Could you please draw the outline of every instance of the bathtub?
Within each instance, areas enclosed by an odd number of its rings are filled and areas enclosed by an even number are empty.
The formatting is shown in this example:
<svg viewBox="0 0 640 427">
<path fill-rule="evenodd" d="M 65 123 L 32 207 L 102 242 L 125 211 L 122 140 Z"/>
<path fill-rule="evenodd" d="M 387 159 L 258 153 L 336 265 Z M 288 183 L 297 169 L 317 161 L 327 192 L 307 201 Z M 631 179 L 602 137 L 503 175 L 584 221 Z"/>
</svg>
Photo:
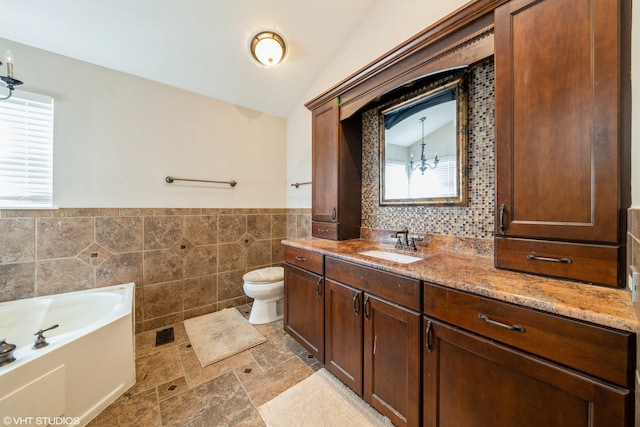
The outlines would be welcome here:
<svg viewBox="0 0 640 427">
<path fill-rule="evenodd" d="M 135 383 L 134 336 L 133 306 L 135 285 L 130 283 L 114 286 L 0 303 L 0 337 L 17 346 L 14 355 L 16 361 L 0 367 L 0 414 L 4 425 L 30 424 L 35 425 L 83 425 L 87 423 Z M 56 325 L 60 325 L 44 334 L 49 345 L 36 350 L 32 349 L 37 331 Z"/>
</svg>

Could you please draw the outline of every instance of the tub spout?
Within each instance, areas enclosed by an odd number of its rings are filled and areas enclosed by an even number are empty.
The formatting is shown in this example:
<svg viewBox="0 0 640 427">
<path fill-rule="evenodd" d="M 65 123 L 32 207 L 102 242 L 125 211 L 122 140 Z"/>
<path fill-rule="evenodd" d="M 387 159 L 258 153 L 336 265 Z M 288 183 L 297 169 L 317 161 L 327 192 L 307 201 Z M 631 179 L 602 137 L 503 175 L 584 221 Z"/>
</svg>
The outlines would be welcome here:
<svg viewBox="0 0 640 427">
<path fill-rule="evenodd" d="M 40 330 L 33 335 L 37 335 L 35 345 L 31 348 L 35 350 L 42 348 L 48 345 L 43 334 L 45 332 L 56 328 L 60 325 L 56 324 L 48 328 Z"/>
<path fill-rule="evenodd" d="M 16 349 L 16 345 L 7 343 L 5 339 L 0 339 L 0 366 L 3 366 L 12 362 L 16 360 L 13 354 L 14 350 Z"/>
</svg>

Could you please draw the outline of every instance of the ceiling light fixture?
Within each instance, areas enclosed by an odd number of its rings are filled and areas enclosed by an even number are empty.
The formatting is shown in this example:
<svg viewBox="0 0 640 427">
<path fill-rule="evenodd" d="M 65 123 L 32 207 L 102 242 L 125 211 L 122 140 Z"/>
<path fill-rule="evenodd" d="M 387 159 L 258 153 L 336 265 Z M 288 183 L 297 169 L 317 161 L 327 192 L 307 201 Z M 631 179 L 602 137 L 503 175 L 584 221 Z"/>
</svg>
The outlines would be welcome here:
<svg viewBox="0 0 640 427">
<path fill-rule="evenodd" d="M 250 51 L 253 58 L 261 64 L 268 67 L 272 67 L 277 65 L 282 61 L 286 54 L 286 45 L 284 39 L 277 33 L 270 31 L 263 31 L 254 36 L 250 44 Z"/>
<path fill-rule="evenodd" d="M 0 100 L 5 100 L 10 98 L 15 87 L 23 84 L 23 82 L 14 78 L 13 77 L 13 55 L 11 51 L 7 50 L 4 55 L 4 60 L 7 66 L 7 76 L 0 76 L 0 80 L 4 82 L 6 87 L 9 89 L 9 94 L 5 97 L 0 98 Z M 2 65 L 1 61 L 0 65 Z"/>
</svg>

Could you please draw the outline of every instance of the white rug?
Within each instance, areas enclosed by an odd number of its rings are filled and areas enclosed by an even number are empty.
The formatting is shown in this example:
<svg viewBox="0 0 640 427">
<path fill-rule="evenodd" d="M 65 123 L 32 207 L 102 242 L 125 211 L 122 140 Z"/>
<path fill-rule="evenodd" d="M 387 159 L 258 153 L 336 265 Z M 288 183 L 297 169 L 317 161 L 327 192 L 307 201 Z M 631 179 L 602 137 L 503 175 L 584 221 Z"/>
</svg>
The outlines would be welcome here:
<svg viewBox="0 0 640 427">
<path fill-rule="evenodd" d="M 205 315 L 185 320 L 183 323 L 194 351 L 203 367 L 219 361 L 267 341 L 265 337 L 235 308 L 228 308 L 223 310 Z"/>
<path fill-rule="evenodd" d="M 270 401 L 260 406 L 258 410 L 267 427 L 298 427 L 303 426 L 324 427 L 354 427 L 377 426 L 392 427 L 391 421 L 379 413 L 370 406 L 329 372 L 323 368 Z"/>
</svg>

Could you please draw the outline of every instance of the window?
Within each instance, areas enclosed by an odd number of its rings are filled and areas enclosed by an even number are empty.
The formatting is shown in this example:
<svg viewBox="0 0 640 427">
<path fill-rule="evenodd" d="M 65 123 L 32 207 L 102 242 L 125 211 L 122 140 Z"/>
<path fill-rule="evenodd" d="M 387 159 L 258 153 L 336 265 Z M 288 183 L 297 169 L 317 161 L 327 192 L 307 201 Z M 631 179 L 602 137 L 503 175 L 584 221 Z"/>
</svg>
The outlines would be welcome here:
<svg viewBox="0 0 640 427">
<path fill-rule="evenodd" d="M 428 169 L 422 174 L 420 170 L 413 170 L 410 176 L 410 191 L 409 197 L 414 198 L 443 197 L 455 197 L 456 193 L 456 183 L 457 179 L 456 172 L 456 156 L 441 158 L 435 169 Z"/>
<path fill-rule="evenodd" d="M 7 100 L 0 101 L 0 208 L 49 208 L 53 206 L 52 189 L 53 155 L 53 98 L 20 91 L 14 91 L 13 96 Z"/>
</svg>

